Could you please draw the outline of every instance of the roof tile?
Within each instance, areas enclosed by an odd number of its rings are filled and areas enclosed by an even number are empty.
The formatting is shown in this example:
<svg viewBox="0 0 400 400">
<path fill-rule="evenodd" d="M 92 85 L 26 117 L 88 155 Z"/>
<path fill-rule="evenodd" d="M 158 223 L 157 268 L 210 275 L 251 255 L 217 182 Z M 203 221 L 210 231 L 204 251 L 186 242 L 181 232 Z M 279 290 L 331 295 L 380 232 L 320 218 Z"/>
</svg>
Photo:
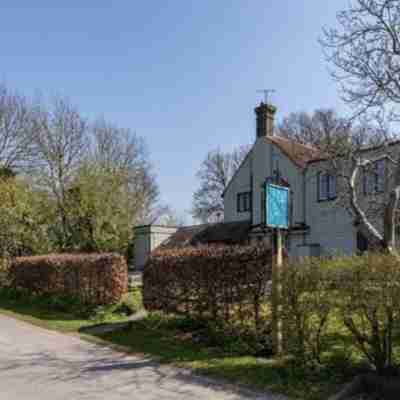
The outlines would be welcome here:
<svg viewBox="0 0 400 400">
<path fill-rule="evenodd" d="M 321 157 L 320 151 L 314 147 L 307 145 L 302 144 L 296 141 L 284 138 L 277 136 L 269 136 L 265 138 L 274 144 L 290 159 L 300 168 L 305 168 L 308 162 Z"/>
</svg>

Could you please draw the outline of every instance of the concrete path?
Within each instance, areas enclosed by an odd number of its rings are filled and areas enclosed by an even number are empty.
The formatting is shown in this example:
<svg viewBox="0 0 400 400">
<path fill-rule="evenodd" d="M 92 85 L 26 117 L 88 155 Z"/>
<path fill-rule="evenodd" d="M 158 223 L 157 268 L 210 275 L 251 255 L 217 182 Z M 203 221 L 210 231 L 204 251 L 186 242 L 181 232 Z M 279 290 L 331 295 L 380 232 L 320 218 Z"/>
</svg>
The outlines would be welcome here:
<svg viewBox="0 0 400 400">
<path fill-rule="evenodd" d="M 143 278 L 142 280 L 143 272 L 139 271 L 129 271 L 129 286 L 132 287 L 132 288 L 141 286 L 143 283 Z"/>
<path fill-rule="evenodd" d="M 285 397 L 259 394 L 244 390 L 237 391 L 231 387 L 203 377 L 199 377 L 186 370 L 165 366 L 161 366 L 152 360 L 120 353 L 105 347 L 86 342 L 76 337 L 42 329 L 0 314 L 0 400 L 93 400 L 97 399 L 112 400 L 184 400 L 205 399 L 226 400 L 281 400 Z"/>
</svg>

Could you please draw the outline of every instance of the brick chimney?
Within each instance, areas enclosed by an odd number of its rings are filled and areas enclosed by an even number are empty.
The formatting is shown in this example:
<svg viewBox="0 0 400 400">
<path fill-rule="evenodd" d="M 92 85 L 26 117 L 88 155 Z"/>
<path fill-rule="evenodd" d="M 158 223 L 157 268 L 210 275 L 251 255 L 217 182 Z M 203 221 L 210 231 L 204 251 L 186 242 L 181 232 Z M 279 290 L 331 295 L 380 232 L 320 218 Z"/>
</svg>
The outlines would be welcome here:
<svg viewBox="0 0 400 400">
<path fill-rule="evenodd" d="M 277 110 L 275 106 L 261 102 L 259 106 L 255 108 L 256 120 L 256 128 L 257 138 L 268 136 L 274 136 L 274 122 L 275 114 Z"/>
</svg>

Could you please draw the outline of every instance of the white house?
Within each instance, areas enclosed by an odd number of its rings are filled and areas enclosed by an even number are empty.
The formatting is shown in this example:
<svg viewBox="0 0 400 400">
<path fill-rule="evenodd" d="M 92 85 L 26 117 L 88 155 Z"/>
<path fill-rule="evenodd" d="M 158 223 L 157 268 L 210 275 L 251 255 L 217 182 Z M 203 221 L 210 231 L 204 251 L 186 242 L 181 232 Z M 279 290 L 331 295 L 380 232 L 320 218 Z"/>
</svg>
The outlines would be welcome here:
<svg viewBox="0 0 400 400">
<path fill-rule="evenodd" d="M 353 252 L 356 248 L 356 233 L 350 217 L 345 209 L 336 207 L 334 203 L 336 196 L 334 179 L 322 175 L 318 168 L 318 160 L 322 158 L 318 150 L 278 136 L 274 135 L 274 119 L 276 110 L 273 106 L 262 103 L 255 109 L 257 123 L 255 143 L 241 166 L 228 185 L 224 193 L 224 218 L 226 222 L 241 220 L 250 220 L 252 228 L 249 233 L 249 239 L 273 242 L 273 233 L 265 229 L 265 208 L 264 187 L 266 180 L 272 178 L 289 187 L 291 194 L 291 230 L 286 236 L 286 248 L 292 256 L 305 255 L 318 255 L 337 250 L 348 253 Z"/>
<path fill-rule="evenodd" d="M 286 235 L 286 248 L 292 257 L 311 255 L 315 256 L 335 254 L 350 254 L 367 249 L 368 242 L 358 229 L 353 218 L 346 207 L 336 200 L 340 186 L 334 173 L 327 174 L 327 162 L 317 149 L 274 135 L 274 127 L 275 107 L 262 103 L 255 110 L 257 123 L 255 143 L 244 161 L 228 185 L 224 193 L 224 222 L 243 221 L 250 221 L 249 240 L 262 240 L 273 244 L 274 236 L 273 232 L 265 228 L 265 206 L 264 189 L 266 180 L 271 178 L 290 188 L 291 196 L 291 226 Z M 374 194 L 374 201 L 381 202 L 389 186 L 389 165 L 384 159 L 375 163 L 373 172 L 363 172 L 362 183 L 358 189 L 361 204 L 365 208 L 371 199 L 370 195 Z M 363 150 L 364 158 L 374 158 L 382 152 L 388 152 L 387 147 L 368 147 Z M 389 144 L 391 154 L 395 153 L 399 154 L 400 144 L 397 140 Z M 382 219 L 374 222 L 382 230 Z"/>
<path fill-rule="evenodd" d="M 285 246 L 291 257 L 308 256 L 322 256 L 332 254 L 350 254 L 367 249 L 367 241 L 358 230 L 348 210 L 336 201 L 338 188 L 334 174 L 327 174 L 326 162 L 317 149 L 275 135 L 274 128 L 275 106 L 262 103 L 255 108 L 256 120 L 256 136 L 254 144 L 241 165 L 227 186 L 223 194 L 224 204 L 224 222 L 222 223 L 172 229 L 168 228 L 137 227 L 142 243 L 148 243 L 144 251 L 138 240 L 136 266 L 143 266 L 147 255 L 156 248 L 148 245 L 152 242 L 167 247 L 173 247 L 190 244 L 226 242 L 233 243 L 247 243 L 257 241 L 264 241 L 273 247 L 274 239 L 274 232 L 265 226 L 265 182 L 271 178 L 290 188 L 291 198 L 290 215 L 291 225 L 285 236 Z M 368 182 L 369 190 L 377 193 L 384 192 L 387 187 L 387 173 L 385 164 L 380 162 L 376 167 L 376 172 Z M 168 237 L 164 242 L 154 238 L 155 231 L 161 231 L 164 239 Z M 400 142 L 395 142 L 390 145 L 400 151 Z M 366 152 L 379 152 L 379 148 L 369 148 Z M 143 232 L 148 232 L 149 239 L 143 237 Z"/>
</svg>

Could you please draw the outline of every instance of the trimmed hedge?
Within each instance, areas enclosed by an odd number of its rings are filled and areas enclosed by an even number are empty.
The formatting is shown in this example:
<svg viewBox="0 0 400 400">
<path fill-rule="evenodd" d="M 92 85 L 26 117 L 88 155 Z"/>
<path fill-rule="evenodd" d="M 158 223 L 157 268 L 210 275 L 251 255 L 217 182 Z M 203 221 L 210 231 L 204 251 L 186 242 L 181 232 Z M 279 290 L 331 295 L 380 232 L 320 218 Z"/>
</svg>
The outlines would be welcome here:
<svg viewBox="0 0 400 400">
<path fill-rule="evenodd" d="M 206 246 L 157 251 L 149 259 L 144 269 L 143 282 L 143 292 L 144 304 L 147 310 L 188 315 L 197 318 L 211 318 L 215 321 L 219 320 L 231 324 L 243 324 L 257 328 L 261 327 L 262 309 L 271 276 L 272 255 L 270 250 L 262 246 Z"/>
<path fill-rule="evenodd" d="M 124 257 L 116 254 L 105 254 L 53 254 L 44 256 L 24 257 L 17 258 L 13 260 L 8 271 L 10 286 L 18 290 L 22 289 L 34 294 L 40 295 L 44 294 L 75 297 L 84 304 L 101 305 L 117 303 L 128 289 L 128 269 Z"/>
</svg>

